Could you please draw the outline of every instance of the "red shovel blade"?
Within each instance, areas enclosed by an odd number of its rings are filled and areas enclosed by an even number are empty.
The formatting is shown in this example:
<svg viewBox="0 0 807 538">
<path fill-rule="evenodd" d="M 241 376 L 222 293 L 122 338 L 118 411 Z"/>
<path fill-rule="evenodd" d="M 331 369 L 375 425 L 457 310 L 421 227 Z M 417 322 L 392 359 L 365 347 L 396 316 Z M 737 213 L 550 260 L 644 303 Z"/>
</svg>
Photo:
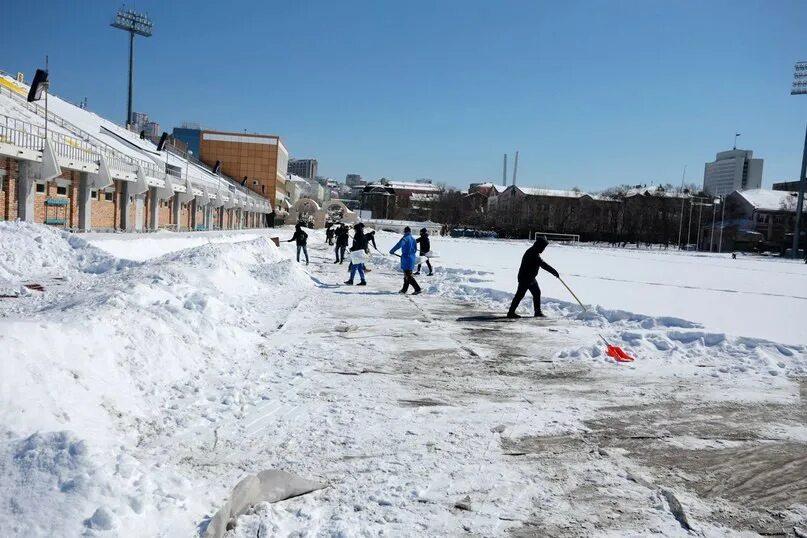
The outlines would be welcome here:
<svg viewBox="0 0 807 538">
<path fill-rule="evenodd" d="M 619 347 L 610 345 L 607 348 L 607 355 L 613 358 L 618 362 L 631 362 L 635 360 L 634 358 L 630 356 Z"/>
</svg>

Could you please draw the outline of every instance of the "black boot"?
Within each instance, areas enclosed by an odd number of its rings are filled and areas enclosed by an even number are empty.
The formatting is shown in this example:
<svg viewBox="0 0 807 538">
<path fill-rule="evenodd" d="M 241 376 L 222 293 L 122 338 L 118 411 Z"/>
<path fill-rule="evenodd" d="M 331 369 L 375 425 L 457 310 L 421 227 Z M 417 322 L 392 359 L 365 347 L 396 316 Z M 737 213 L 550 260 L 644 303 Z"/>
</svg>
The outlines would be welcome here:
<svg viewBox="0 0 807 538">
<path fill-rule="evenodd" d="M 505 317 L 514 319 L 518 318 L 520 318 L 522 317 L 513 311 L 508 311 L 507 316 Z"/>
</svg>

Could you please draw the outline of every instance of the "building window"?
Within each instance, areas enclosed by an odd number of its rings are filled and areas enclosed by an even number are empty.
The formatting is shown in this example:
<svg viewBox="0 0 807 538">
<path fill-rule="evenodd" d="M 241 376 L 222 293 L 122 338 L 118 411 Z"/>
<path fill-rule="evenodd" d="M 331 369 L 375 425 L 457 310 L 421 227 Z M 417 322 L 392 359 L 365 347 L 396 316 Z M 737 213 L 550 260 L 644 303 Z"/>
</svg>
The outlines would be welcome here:
<svg viewBox="0 0 807 538">
<path fill-rule="evenodd" d="M 105 192 L 104 195 L 104 200 L 109 201 L 113 201 L 113 199 L 114 193 L 110 192 Z"/>
<path fill-rule="evenodd" d="M 67 196 L 67 187 L 65 186 L 57 186 L 56 190 L 56 194 L 59 196 Z"/>
<path fill-rule="evenodd" d="M 96 200 L 98 199 L 98 192 L 96 189 L 92 189 L 91 192 L 90 198 Z"/>
<path fill-rule="evenodd" d="M 38 193 L 45 193 L 45 184 L 43 183 L 36 183 L 35 192 Z"/>
</svg>

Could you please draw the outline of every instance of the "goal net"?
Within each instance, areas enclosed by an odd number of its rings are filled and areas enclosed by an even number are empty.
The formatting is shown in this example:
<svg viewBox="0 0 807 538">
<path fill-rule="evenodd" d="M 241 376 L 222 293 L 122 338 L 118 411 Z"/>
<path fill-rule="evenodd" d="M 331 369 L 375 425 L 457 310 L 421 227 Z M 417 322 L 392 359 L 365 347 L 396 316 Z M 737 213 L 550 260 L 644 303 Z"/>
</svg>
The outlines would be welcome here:
<svg viewBox="0 0 807 538">
<path fill-rule="evenodd" d="M 534 232 L 530 232 L 529 237 L 529 241 L 534 241 L 538 237 L 543 236 L 549 241 L 557 242 L 561 242 L 578 243 L 580 239 L 580 234 L 574 234 L 551 233 L 536 231 Z"/>
</svg>

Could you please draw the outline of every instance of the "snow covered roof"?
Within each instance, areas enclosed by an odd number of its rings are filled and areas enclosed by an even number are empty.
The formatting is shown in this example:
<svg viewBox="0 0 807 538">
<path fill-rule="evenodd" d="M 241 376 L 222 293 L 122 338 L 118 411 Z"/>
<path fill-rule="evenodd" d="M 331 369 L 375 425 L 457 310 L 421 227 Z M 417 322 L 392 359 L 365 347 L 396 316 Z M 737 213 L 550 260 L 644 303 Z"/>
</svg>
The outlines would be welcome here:
<svg viewBox="0 0 807 538">
<path fill-rule="evenodd" d="M 288 181 L 290 181 L 294 183 L 304 184 L 308 185 L 309 181 L 304 178 L 301 177 L 294 174 L 289 173 L 288 176 Z"/>
<path fill-rule="evenodd" d="M 412 190 L 418 190 L 424 192 L 428 191 L 437 193 L 441 190 L 436 186 L 432 184 L 426 183 L 411 182 L 399 181 L 389 181 L 385 184 L 393 189 Z"/>
<path fill-rule="evenodd" d="M 744 191 L 735 191 L 735 193 L 743 198 L 756 209 L 772 211 L 795 211 L 797 200 L 797 193 L 786 191 L 780 191 L 765 189 L 753 189 Z M 807 203 L 803 209 L 803 212 L 807 212 Z"/>
<path fill-rule="evenodd" d="M 52 94 L 48 94 L 49 131 L 55 136 L 62 135 L 67 144 L 85 152 L 83 158 L 98 161 L 100 154 L 117 161 L 109 164 L 111 168 L 123 167 L 133 174 L 137 167 L 141 167 L 145 176 L 155 179 L 149 180 L 151 185 L 161 186 L 167 173 L 174 176 L 169 180 L 174 191 L 186 192 L 185 177 L 189 177 L 194 188 L 201 190 L 204 186 L 215 197 L 219 191 L 225 197 L 251 203 L 257 208 L 264 208 L 268 203 L 267 199 L 229 181 L 225 177 L 214 174 L 204 165 L 192 159 L 188 160 L 176 151 L 158 152 L 154 143 L 105 118 L 70 103 Z M 15 124 L 15 128 L 29 130 L 45 127 L 44 111 L 39 104 L 29 104 L 24 101 L 30 87 L 0 72 L 0 114 L 29 125 Z"/>
<path fill-rule="evenodd" d="M 533 187 L 526 187 L 516 186 L 516 188 L 526 195 L 531 196 L 549 196 L 558 197 L 579 198 L 587 194 L 583 192 L 572 190 L 565 190 L 549 189 Z"/>
<path fill-rule="evenodd" d="M 662 190 L 658 190 L 658 188 L 646 187 L 641 188 L 634 188 L 630 189 L 625 192 L 625 197 L 630 197 L 639 195 L 646 196 L 653 196 L 671 198 L 691 198 L 690 194 L 681 193 Z"/>
</svg>

